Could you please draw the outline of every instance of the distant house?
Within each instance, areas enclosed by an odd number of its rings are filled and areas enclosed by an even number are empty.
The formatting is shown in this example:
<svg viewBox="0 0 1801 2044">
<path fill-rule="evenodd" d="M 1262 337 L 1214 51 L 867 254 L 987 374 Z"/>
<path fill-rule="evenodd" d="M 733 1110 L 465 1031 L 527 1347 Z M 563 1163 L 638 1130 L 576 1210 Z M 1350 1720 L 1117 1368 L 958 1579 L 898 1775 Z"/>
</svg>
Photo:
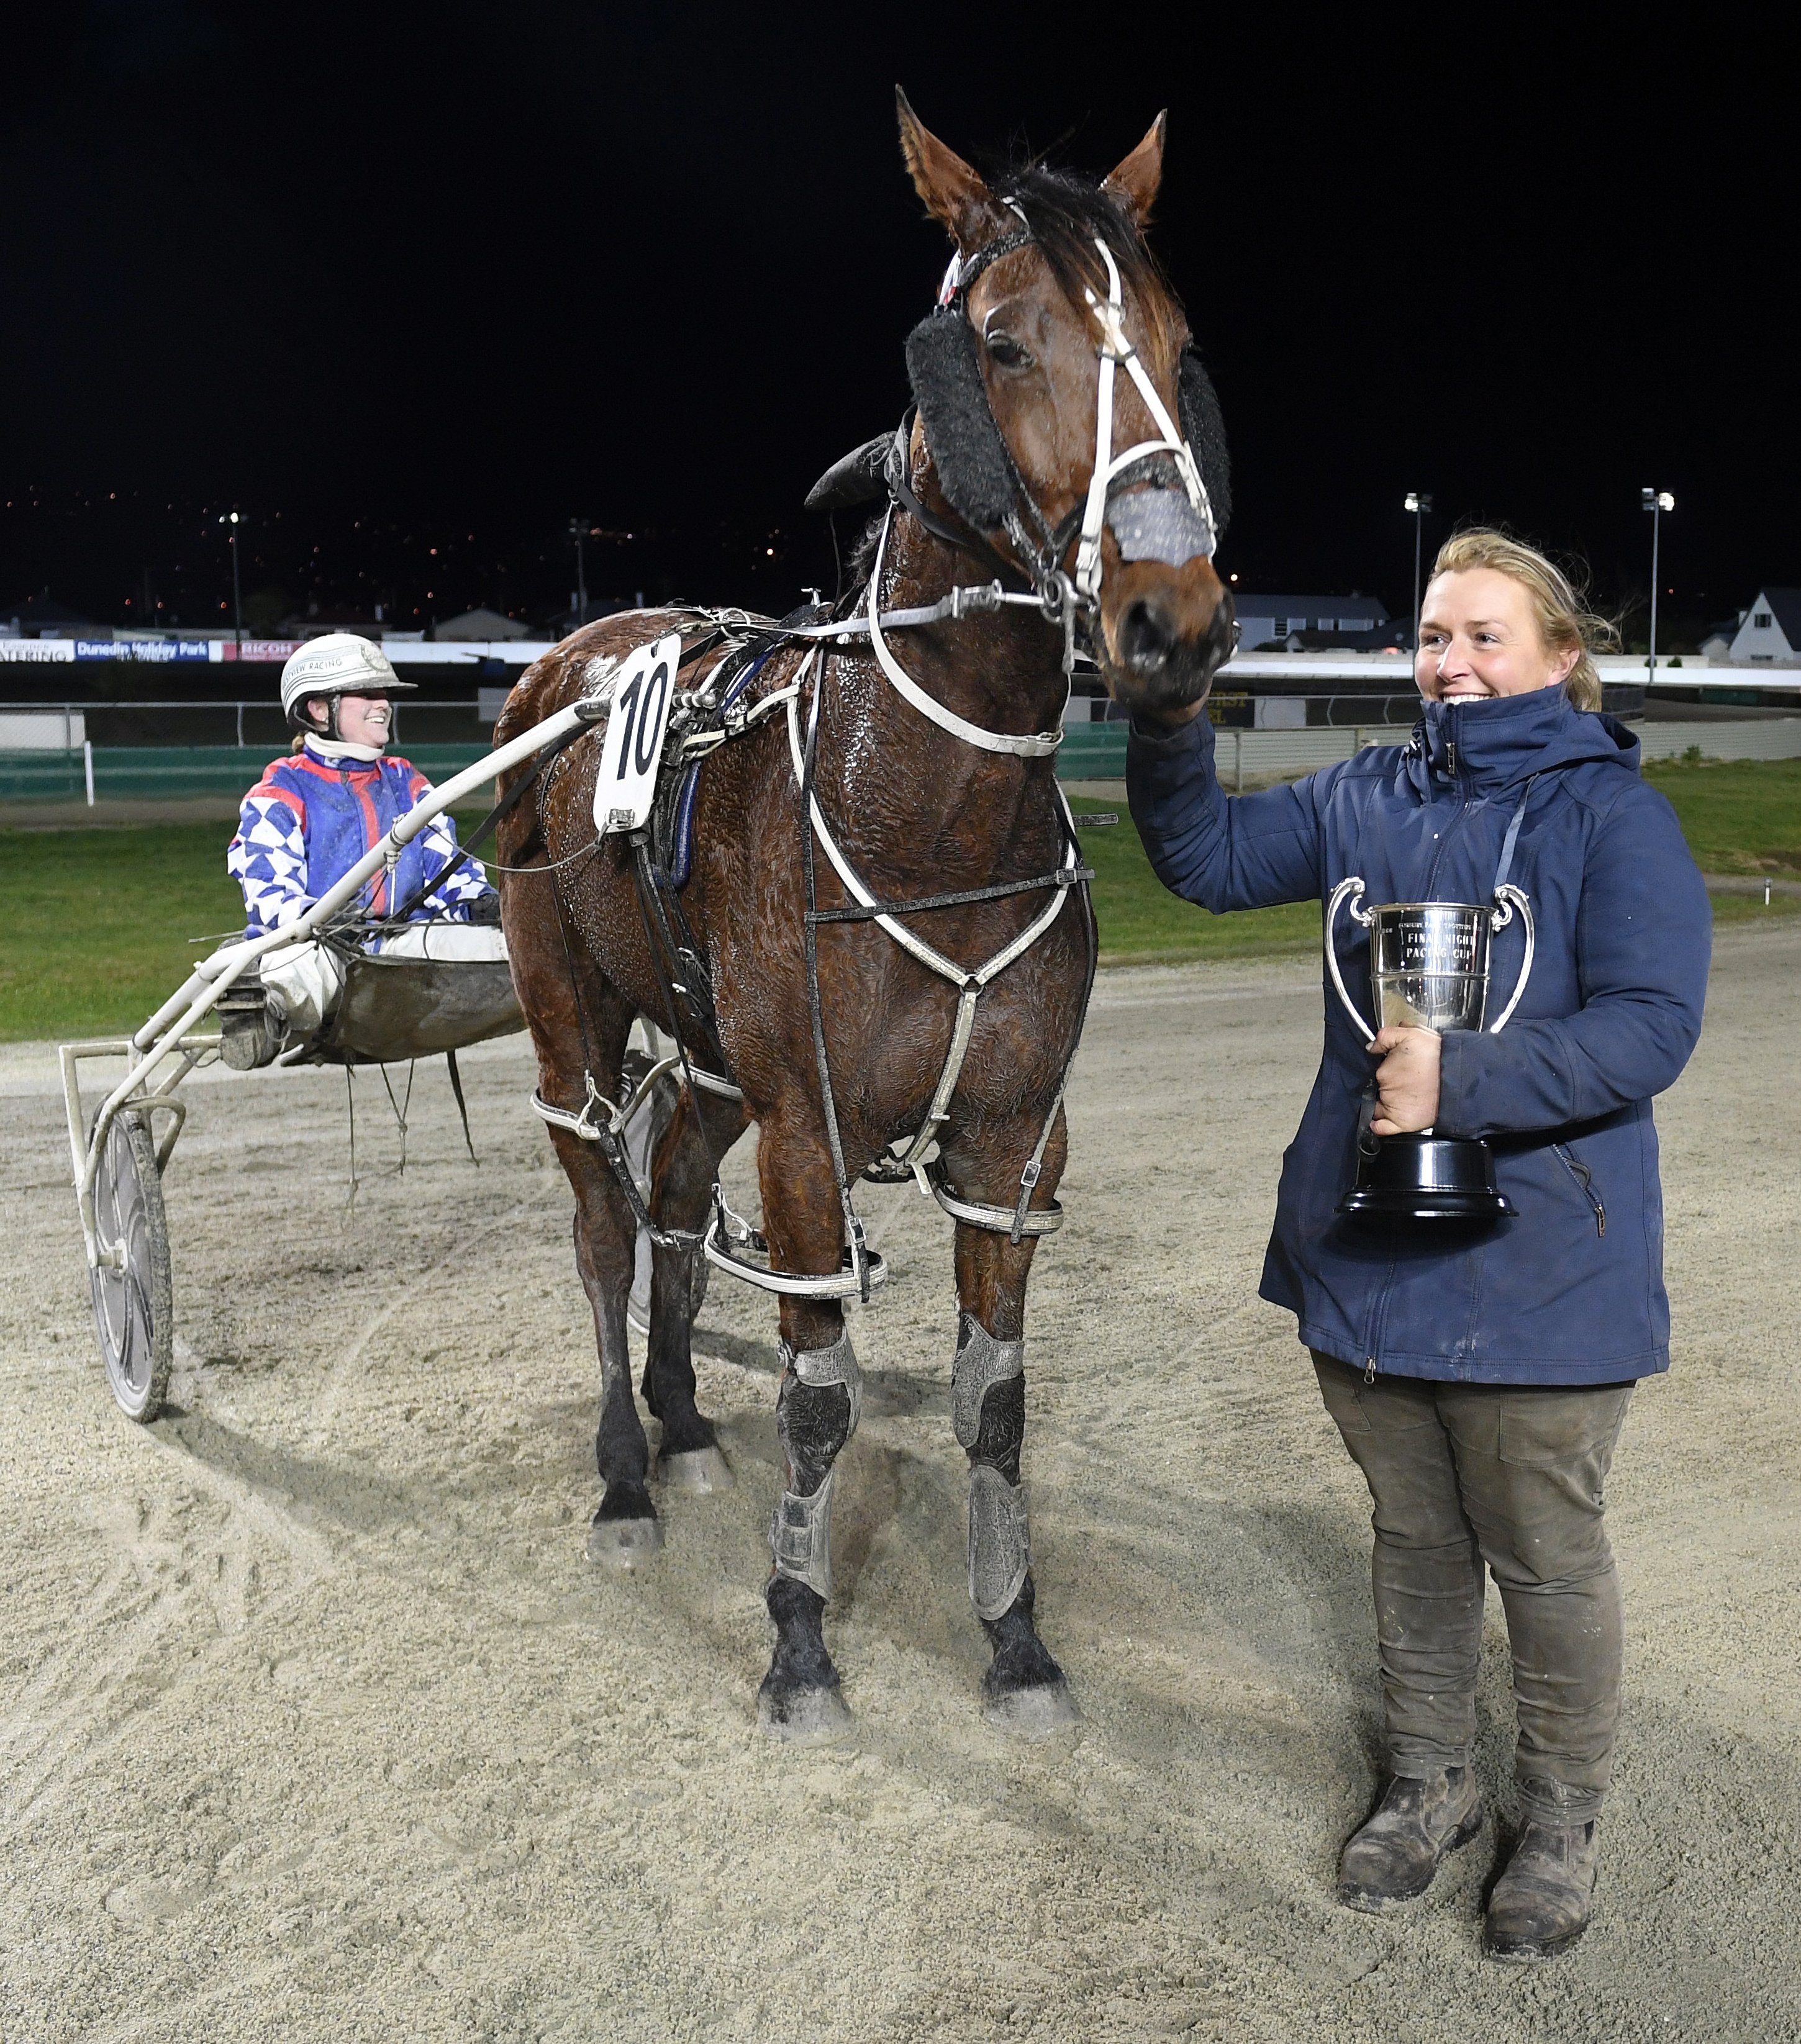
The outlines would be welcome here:
<svg viewBox="0 0 1801 2044">
<path fill-rule="evenodd" d="M 520 640 L 530 636 L 528 624 L 484 607 L 479 607 L 437 624 L 433 636 L 438 640 L 488 641 Z"/>
<path fill-rule="evenodd" d="M 1290 650 L 1290 641 L 1300 635 L 1330 634 L 1327 643 L 1335 646 L 1368 644 L 1361 637 L 1388 623 L 1388 614 L 1380 601 L 1354 594 L 1346 597 L 1314 594 L 1253 594 L 1233 591 L 1242 651 Z M 1358 635 L 1354 640 L 1338 635 Z"/>
<path fill-rule="evenodd" d="M 1768 587 L 1761 591 L 1741 618 L 1739 627 L 1729 647 L 1727 657 L 1730 665 L 1769 665 L 1787 667 L 1801 667 L 1801 588 Z"/>
</svg>

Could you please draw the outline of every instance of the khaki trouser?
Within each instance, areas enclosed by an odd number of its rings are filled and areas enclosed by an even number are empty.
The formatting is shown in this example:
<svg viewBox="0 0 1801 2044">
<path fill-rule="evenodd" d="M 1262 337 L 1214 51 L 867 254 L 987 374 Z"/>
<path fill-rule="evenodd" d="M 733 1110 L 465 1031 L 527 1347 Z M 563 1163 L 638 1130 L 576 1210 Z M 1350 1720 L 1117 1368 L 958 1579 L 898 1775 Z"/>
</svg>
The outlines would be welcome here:
<svg viewBox="0 0 1801 2044">
<path fill-rule="evenodd" d="M 1391 1769 L 1417 1777 L 1471 1760 L 1486 1562 L 1500 1590 L 1510 1636 L 1518 1727 L 1515 1766 L 1525 1815 L 1568 1825 L 1593 1817 L 1605 1796 L 1619 1716 L 1623 1622 L 1618 1575 L 1603 1523 L 1603 1486 L 1634 1386 L 1547 1388 L 1455 1383 L 1363 1373 L 1314 1352 L 1324 1402 L 1368 1481 L 1374 1504 L 1372 1577 Z"/>
</svg>

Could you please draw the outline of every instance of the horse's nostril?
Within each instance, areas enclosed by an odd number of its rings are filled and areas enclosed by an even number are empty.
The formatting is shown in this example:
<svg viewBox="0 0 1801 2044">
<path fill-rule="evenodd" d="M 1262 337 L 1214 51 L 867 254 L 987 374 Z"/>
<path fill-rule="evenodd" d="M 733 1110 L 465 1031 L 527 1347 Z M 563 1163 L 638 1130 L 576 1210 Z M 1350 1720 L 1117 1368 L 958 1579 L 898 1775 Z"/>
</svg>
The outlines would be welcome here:
<svg viewBox="0 0 1801 2044">
<path fill-rule="evenodd" d="M 1118 634 L 1123 662 L 1141 674 L 1158 674 L 1168 664 L 1178 644 L 1178 635 L 1172 619 L 1160 605 L 1141 597 L 1129 602 L 1122 616 Z"/>
</svg>

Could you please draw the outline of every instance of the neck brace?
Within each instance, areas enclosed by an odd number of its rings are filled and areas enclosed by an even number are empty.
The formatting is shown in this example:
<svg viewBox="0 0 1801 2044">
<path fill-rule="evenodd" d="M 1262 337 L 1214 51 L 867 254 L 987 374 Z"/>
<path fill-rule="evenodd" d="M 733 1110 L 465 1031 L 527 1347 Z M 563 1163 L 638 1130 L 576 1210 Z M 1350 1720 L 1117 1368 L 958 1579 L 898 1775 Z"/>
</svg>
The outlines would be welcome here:
<svg viewBox="0 0 1801 2044">
<path fill-rule="evenodd" d="M 336 764 L 345 761 L 372 764 L 383 757 L 385 749 L 362 743 L 331 739 L 310 732 L 304 740 L 307 749 L 329 763 Z"/>
</svg>

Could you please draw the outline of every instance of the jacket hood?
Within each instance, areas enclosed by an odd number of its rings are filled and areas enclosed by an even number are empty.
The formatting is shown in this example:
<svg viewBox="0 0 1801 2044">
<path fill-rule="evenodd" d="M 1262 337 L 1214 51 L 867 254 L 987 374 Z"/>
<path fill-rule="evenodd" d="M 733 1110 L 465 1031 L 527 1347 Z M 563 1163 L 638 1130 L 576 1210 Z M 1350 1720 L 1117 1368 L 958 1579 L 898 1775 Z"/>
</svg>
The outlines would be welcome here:
<svg viewBox="0 0 1801 2044">
<path fill-rule="evenodd" d="M 1634 774 L 1639 770 L 1641 749 L 1637 737 L 1611 714 L 1576 710 L 1560 686 L 1517 696 L 1472 701 L 1428 701 L 1407 750 L 1410 775 L 1422 793 L 1460 775 L 1476 788 L 1500 789 L 1541 771 L 1587 762 L 1611 763 Z"/>
</svg>

